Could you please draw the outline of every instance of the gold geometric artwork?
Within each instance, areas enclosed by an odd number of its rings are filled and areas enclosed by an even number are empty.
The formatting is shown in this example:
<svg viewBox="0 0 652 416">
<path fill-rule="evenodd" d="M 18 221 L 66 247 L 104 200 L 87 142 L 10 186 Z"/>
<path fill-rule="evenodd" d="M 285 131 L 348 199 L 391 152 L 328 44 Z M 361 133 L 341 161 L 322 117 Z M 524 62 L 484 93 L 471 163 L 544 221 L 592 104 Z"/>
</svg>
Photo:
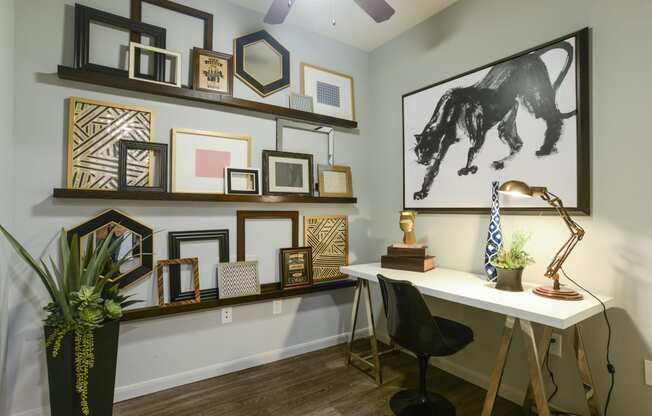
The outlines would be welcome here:
<svg viewBox="0 0 652 416">
<path fill-rule="evenodd" d="M 315 283 L 340 279 L 348 277 L 339 271 L 340 266 L 344 266 L 348 265 L 348 217 L 345 215 L 336 215 L 334 216 L 304 216 L 304 245 L 312 247 L 313 253 L 313 279 Z"/>
<path fill-rule="evenodd" d="M 149 109 L 97 101 L 75 97 L 71 97 L 69 110 L 67 187 L 74 189 L 118 190 L 119 140 L 129 140 L 147 142 L 152 140 L 154 127 L 154 114 Z M 151 184 L 150 151 L 142 150 L 140 154 L 130 152 L 131 157 L 128 164 L 129 186 L 145 186 Z"/>
</svg>

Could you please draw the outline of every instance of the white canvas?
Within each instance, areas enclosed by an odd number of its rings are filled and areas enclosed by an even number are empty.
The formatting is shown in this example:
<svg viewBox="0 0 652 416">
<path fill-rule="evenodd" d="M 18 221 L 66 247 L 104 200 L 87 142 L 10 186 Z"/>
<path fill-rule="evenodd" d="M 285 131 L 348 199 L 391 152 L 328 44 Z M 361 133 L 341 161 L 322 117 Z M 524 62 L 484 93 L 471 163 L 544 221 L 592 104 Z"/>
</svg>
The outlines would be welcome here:
<svg viewBox="0 0 652 416">
<path fill-rule="evenodd" d="M 403 101 L 404 109 L 404 203 L 406 208 L 489 208 L 491 204 L 491 181 L 521 180 L 533 186 L 545 186 L 560 197 L 568 207 L 578 207 L 577 174 L 577 114 L 563 120 L 561 135 L 556 145 L 557 153 L 539 157 L 534 154 L 543 145 L 546 128 L 545 121 L 534 116 L 520 99 L 515 123 L 523 143 L 522 149 L 510 160 L 506 161 L 503 169 L 495 169 L 491 162 L 504 158 L 511 150 L 499 137 L 497 124 L 487 131 L 485 141 L 472 164 L 477 166 L 477 172 L 460 175 L 458 171 L 467 165 L 467 157 L 471 143 L 460 121 L 456 126 L 458 142 L 451 145 L 440 165 L 439 173 L 435 178 L 427 196 L 423 200 L 415 199 L 414 195 L 421 190 L 428 167 L 418 163 L 415 149 L 417 142 L 415 135 L 423 133 L 442 97 L 453 88 L 470 87 L 484 79 L 492 68 L 482 70 L 404 97 Z M 577 110 L 575 60 L 574 56 L 570 67 L 555 95 L 557 107 L 561 113 Z M 551 84 L 555 81 L 566 63 L 567 53 L 560 49 L 551 49 L 540 56 L 548 71 Z M 547 207 L 546 203 L 539 199 L 503 197 L 503 207 Z M 575 48 L 574 37 L 566 40 Z"/>
<path fill-rule="evenodd" d="M 326 71 L 306 65 L 303 65 L 303 93 L 304 95 L 313 97 L 314 104 L 313 105 L 315 113 L 321 114 L 344 119 L 354 120 L 354 106 L 353 99 L 354 95 L 353 88 L 353 81 L 351 78 Z M 317 84 L 318 81 L 324 82 L 339 88 L 339 107 L 320 103 L 318 99 Z"/>
</svg>

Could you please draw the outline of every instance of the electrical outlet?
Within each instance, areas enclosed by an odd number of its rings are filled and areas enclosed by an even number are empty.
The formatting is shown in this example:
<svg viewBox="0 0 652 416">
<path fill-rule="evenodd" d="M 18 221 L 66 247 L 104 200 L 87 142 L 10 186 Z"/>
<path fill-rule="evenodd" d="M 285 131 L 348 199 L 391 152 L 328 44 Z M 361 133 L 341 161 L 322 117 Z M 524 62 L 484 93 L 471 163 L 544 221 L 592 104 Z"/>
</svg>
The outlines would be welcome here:
<svg viewBox="0 0 652 416">
<path fill-rule="evenodd" d="M 557 333 L 553 333 L 552 336 L 550 348 L 550 353 L 558 357 L 562 357 L 562 335 Z"/>
<path fill-rule="evenodd" d="M 233 309 L 230 307 L 226 308 L 221 309 L 222 318 L 222 324 L 227 324 L 232 322 L 233 318 Z"/>
<path fill-rule="evenodd" d="M 274 301 L 273 302 L 273 313 L 274 315 L 281 314 L 282 312 L 282 300 L 276 300 Z"/>
<path fill-rule="evenodd" d="M 652 386 L 652 361 L 648 360 L 644 360 L 645 370 L 645 381 L 648 386 Z"/>
</svg>

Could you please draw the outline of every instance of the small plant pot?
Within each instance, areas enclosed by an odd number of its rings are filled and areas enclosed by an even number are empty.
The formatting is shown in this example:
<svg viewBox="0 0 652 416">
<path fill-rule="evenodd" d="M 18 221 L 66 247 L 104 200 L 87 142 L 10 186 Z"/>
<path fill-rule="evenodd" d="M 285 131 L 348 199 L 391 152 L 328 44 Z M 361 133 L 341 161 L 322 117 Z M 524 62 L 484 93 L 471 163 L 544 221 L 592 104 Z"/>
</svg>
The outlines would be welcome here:
<svg viewBox="0 0 652 416">
<path fill-rule="evenodd" d="M 497 283 L 495 288 L 501 290 L 517 292 L 523 291 L 522 280 L 523 268 L 515 269 L 496 268 L 497 272 Z"/>
</svg>

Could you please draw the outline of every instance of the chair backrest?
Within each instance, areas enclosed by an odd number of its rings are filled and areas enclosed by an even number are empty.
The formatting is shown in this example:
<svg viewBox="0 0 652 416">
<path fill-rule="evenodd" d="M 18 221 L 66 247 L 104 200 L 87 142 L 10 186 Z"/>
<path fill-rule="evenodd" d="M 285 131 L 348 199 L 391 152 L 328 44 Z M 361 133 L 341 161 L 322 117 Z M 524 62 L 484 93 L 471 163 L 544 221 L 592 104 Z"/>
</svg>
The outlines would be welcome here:
<svg viewBox="0 0 652 416">
<path fill-rule="evenodd" d="M 389 335 L 395 343 L 418 354 L 424 354 L 433 350 L 434 345 L 443 342 L 440 330 L 430 312 L 421 293 L 410 282 L 390 279 L 378 274 L 388 326 Z"/>
</svg>

